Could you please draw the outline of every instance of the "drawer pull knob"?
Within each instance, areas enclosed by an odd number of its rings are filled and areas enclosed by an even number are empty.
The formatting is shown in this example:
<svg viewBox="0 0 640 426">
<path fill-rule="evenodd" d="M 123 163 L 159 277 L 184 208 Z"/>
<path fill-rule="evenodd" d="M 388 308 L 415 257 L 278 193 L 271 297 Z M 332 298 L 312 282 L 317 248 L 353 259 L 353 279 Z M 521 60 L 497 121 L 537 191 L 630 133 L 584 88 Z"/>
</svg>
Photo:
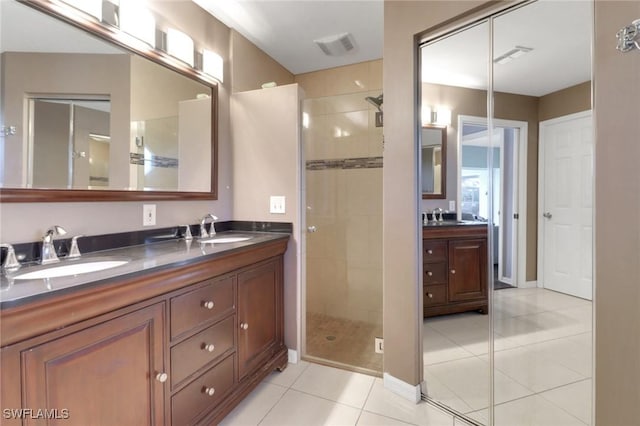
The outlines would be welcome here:
<svg viewBox="0 0 640 426">
<path fill-rule="evenodd" d="M 213 344 L 204 344 L 203 349 L 204 350 L 210 352 L 214 352 L 215 348 L 215 345 Z"/>
<path fill-rule="evenodd" d="M 249 328 L 248 324 L 246 323 L 241 323 L 240 326 L 241 329 L 246 330 Z"/>
<path fill-rule="evenodd" d="M 427 294 L 428 298 L 432 299 L 433 298 L 433 294 L 429 293 Z"/>
<path fill-rule="evenodd" d="M 455 268 L 454 270 L 453 268 L 451 271 L 451 274 L 455 274 L 456 272 Z"/>
<path fill-rule="evenodd" d="M 428 271 L 427 274 L 428 276 L 432 276 L 434 274 L 430 271 Z"/>
<path fill-rule="evenodd" d="M 168 378 L 168 377 L 167 373 L 158 373 L 156 376 L 156 380 L 162 383 L 166 382 Z"/>
<path fill-rule="evenodd" d="M 430 256 L 431 255 L 433 254 L 433 250 L 432 249 L 428 249 L 427 252 Z"/>
<path fill-rule="evenodd" d="M 213 301 L 203 301 L 202 304 L 203 307 L 210 310 L 211 309 L 213 309 L 215 305 Z"/>
<path fill-rule="evenodd" d="M 215 389 L 212 387 L 205 387 L 203 390 L 204 393 L 208 396 L 213 396 L 215 393 Z"/>
</svg>

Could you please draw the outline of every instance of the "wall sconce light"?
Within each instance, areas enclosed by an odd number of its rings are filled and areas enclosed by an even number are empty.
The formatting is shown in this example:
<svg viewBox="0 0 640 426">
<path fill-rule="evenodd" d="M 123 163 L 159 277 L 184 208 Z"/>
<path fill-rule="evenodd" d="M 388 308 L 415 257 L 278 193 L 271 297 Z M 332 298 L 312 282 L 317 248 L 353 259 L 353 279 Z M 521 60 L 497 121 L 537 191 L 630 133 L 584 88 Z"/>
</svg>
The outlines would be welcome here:
<svg viewBox="0 0 640 426">
<path fill-rule="evenodd" d="M 81 11 L 94 17 L 99 21 L 103 20 L 102 19 L 102 0 L 61 0 L 65 3 Z"/>
<path fill-rule="evenodd" d="M 452 112 L 450 109 L 440 106 L 436 108 L 429 106 L 422 106 L 421 111 L 421 121 L 423 126 L 430 125 L 447 126 L 451 124 L 451 120 Z"/>
<path fill-rule="evenodd" d="M 120 3 L 119 10 L 119 25 L 120 29 L 140 40 L 142 40 L 150 46 L 155 48 L 156 34 L 156 26 L 155 19 L 150 11 L 140 4 L 134 1 L 125 1 Z"/>
<path fill-rule="evenodd" d="M 224 62 L 222 57 L 216 53 L 210 50 L 204 49 L 202 54 L 203 58 L 202 67 L 202 71 L 207 74 L 210 75 L 219 81 L 223 83 L 224 71 L 224 67 L 223 69 Z"/>
<path fill-rule="evenodd" d="M 167 29 L 167 53 L 172 56 L 188 64 L 193 67 L 194 65 L 194 42 L 188 35 L 172 28 Z"/>
</svg>

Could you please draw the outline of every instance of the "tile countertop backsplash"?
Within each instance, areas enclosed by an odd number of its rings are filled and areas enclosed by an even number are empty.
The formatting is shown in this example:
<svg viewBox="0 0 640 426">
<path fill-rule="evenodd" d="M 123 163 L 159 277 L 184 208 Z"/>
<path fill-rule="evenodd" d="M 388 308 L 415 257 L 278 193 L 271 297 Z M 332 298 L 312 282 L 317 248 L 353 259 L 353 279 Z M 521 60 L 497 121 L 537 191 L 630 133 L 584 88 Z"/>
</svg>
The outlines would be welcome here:
<svg viewBox="0 0 640 426">
<path fill-rule="evenodd" d="M 288 223 L 254 222 L 226 222 L 216 224 L 217 236 L 250 236 L 248 240 L 229 243 L 200 243 L 197 238 L 185 240 L 178 235 L 175 227 L 127 233 L 86 237 L 79 241 L 82 254 L 82 258 L 70 260 L 61 257 L 61 262 L 51 265 L 41 266 L 34 263 L 15 272 L 3 274 L 0 278 L 0 309 L 8 308 L 63 292 L 73 291 L 79 287 L 84 288 L 90 285 L 103 285 L 114 282 L 125 276 L 132 276 L 166 268 L 181 266 L 206 259 L 209 260 L 251 246 L 290 237 L 292 226 Z M 124 265 L 100 271 L 54 278 L 27 280 L 15 280 L 14 277 L 27 271 L 75 263 L 89 262 L 100 260 L 128 260 Z M 15 244 L 17 256 L 24 255 L 24 250 L 38 251 L 40 243 Z M 29 260 L 33 261 L 33 254 Z"/>
</svg>

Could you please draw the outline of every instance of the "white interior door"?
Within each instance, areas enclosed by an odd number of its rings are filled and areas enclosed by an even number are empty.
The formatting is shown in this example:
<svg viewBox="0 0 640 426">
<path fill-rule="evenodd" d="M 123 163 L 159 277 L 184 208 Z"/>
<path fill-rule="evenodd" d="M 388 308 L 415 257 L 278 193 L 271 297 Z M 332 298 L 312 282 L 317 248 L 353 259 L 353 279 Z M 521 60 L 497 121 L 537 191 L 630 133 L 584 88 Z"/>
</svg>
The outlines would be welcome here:
<svg viewBox="0 0 640 426">
<path fill-rule="evenodd" d="M 538 277 L 543 287 L 549 289 L 591 300 L 592 296 L 592 241 L 593 237 L 592 220 L 593 198 L 593 147 L 592 114 L 588 111 L 551 120 L 540 123 L 540 171 L 539 224 L 540 242 Z"/>
</svg>

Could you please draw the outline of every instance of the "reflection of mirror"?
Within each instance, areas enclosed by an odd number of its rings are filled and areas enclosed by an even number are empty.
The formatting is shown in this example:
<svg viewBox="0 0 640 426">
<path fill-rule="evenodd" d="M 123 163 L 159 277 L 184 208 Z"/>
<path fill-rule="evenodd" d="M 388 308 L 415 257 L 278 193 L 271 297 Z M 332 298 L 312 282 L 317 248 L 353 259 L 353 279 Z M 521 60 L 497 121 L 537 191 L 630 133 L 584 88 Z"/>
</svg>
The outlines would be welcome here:
<svg viewBox="0 0 640 426">
<path fill-rule="evenodd" d="M 422 126 L 421 139 L 422 194 L 422 199 L 446 198 L 446 139 L 447 127 Z"/>
<path fill-rule="evenodd" d="M 15 1 L 0 3 L 2 23 L 1 63 L 3 68 L 1 109 L 3 126 L 15 126 L 15 133 L 2 138 L 0 169 L 0 188 L 3 201 L 45 201 L 71 199 L 166 199 L 212 199 L 216 197 L 215 168 L 215 117 L 216 87 L 175 71 L 76 28 L 63 21 Z M 29 28 L 30 38 L 23 37 L 24 28 Z"/>
<path fill-rule="evenodd" d="M 566 2 L 536 1 L 515 7 L 488 18 L 494 31 L 490 38 L 486 22 L 425 43 L 421 50 L 422 98 L 424 104 L 438 102 L 452 110 L 449 151 L 456 149 L 457 162 L 449 162 L 450 189 L 457 188 L 457 213 L 486 217 L 491 225 L 489 251 L 492 306 L 489 323 L 471 313 L 457 314 L 423 322 L 425 379 L 430 397 L 465 416 L 483 424 L 501 425 L 526 424 L 591 424 L 592 362 L 591 205 L 593 192 L 591 102 L 591 70 L 592 2 Z M 493 67 L 492 92 L 487 100 L 486 65 Z M 493 40 L 494 58 L 489 58 L 488 39 Z M 422 210 L 429 210 L 431 199 L 422 203 Z M 490 379 L 483 378 L 493 360 Z M 488 341 L 490 326 L 494 342 Z M 494 117 L 487 117 L 487 110 L 493 111 Z"/>
</svg>

